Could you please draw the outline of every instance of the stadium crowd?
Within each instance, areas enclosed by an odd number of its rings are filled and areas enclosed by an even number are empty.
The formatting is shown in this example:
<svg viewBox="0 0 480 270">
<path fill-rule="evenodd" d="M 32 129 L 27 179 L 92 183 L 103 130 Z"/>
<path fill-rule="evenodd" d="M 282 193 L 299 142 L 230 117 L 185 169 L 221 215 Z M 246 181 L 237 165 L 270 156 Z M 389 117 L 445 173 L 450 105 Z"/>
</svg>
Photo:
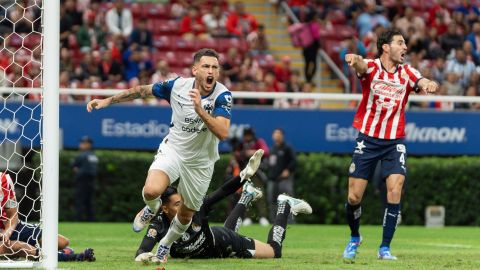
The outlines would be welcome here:
<svg viewBox="0 0 480 270">
<path fill-rule="evenodd" d="M 149 1 L 61 0 L 60 37 L 61 41 L 60 64 L 60 86 L 67 88 L 112 88 L 123 89 L 137 85 L 153 83 L 180 75 L 186 76 L 190 74 L 189 64 L 195 51 L 203 47 L 211 47 L 220 52 L 223 73 L 220 80 L 233 91 L 310 92 L 315 87 L 309 74 L 305 80 L 300 71 L 292 69 L 290 57 L 277 58 L 271 54 L 264 26 L 258 23 L 254 16 L 245 11 L 244 5 L 240 0 L 232 6 L 225 0 L 181 0 Z M 343 60 L 345 53 L 357 53 L 369 58 L 376 57 L 376 35 L 388 27 L 397 27 L 404 33 L 409 49 L 409 63 L 427 77 L 431 77 L 441 83 L 440 94 L 477 96 L 479 92 L 480 56 L 480 12 L 478 6 L 468 0 L 458 1 L 433 0 L 417 1 L 387 0 L 379 1 L 365 0 L 337 1 L 288 0 L 287 2 L 302 23 L 316 25 L 319 32 L 318 45 L 326 51 L 352 80 L 352 92 L 360 92 L 359 82 Z M 4 47 L 0 52 L 0 66 L 4 71 L 0 83 L 4 86 L 28 87 L 39 86 L 41 82 L 40 15 L 42 2 L 38 0 L 4 0 L 0 12 L 0 33 Z M 457 107 L 468 109 L 479 109 L 480 104 L 454 104 L 445 102 L 415 104 L 421 107 L 451 110 Z M 274 105 L 310 108 L 319 106 L 315 102 L 307 100 L 298 102 L 283 100 Z M 235 100 L 238 104 L 272 105 L 272 101 L 260 99 L 256 100 Z M 78 96 L 62 95 L 62 101 L 74 101 Z M 319 46 L 312 50 L 314 57 Z"/>
</svg>

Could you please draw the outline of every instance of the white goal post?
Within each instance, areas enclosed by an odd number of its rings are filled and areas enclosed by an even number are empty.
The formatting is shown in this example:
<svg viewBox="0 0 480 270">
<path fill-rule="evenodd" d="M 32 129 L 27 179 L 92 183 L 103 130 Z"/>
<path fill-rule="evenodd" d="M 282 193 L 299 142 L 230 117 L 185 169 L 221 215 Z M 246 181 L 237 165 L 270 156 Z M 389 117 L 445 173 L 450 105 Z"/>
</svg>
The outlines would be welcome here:
<svg viewBox="0 0 480 270">
<path fill-rule="evenodd" d="M 26 268 L 39 267 L 50 270 L 58 268 L 58 217 L 59 141 L 59 62 L 60 0 L 0 0 L 1 37 L 0 56 L 2 62 L 0 66 L 0 101 L 0 173 L 5 173 L 12 178 L 11 190 L 8 194 L 15 194 L 17 203 L 8 207 L 16 206 L 19 219 L 29 223 L 38 223 L 42 231 L 42 246 L 36 243 L 34 249 L 38 251 L 38 260 L 30 260 L 23 258 L 11 259 L 1 253 L 0 268 Z M 33 208 L 25 212 L 19 210 L 30 200 Z M 33 154 L 39 157 L 39 161 L 27 161 L 27 157 Z M 35 188 L 34 196 L 26 191 L 31 187 Z M 27 170 L 30 174 L 27 178 L 21 175 Z M 41 99 L 29 99 L 34 94 Z M 5 147 L 7 144 L 14 147 Z M 33 212 L 35 217 L 31 218 Z"/>
</svg>

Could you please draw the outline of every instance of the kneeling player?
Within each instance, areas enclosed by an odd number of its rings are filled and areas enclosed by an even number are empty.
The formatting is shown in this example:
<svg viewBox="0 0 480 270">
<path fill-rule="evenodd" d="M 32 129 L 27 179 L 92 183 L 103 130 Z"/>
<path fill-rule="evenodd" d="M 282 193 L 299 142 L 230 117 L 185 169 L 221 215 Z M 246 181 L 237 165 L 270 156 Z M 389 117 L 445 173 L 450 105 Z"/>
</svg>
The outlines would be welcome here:
<svg viewBox="0 0 480 270">
<path fill-rule="evenodd" d="M 13 182 L 10 176 L 4 172 L 0 174 L 1 181 L 0 208 L 1 206 L 0 223 L 0 232 L 2 237 L 0 240 L 0 254 L 10 258 L 23 257 L 34 260 L 38 258 L 39 248 L 41 245 L 41 236 L 42 232 L 38 225 L 31 224 L 18 220 L 17 203 L 13 187 Z M 59 251 L 58 256 L 58 261 L 95 261 L 93 249 L 87 248 L 84 252 L 76 254 L 72 249 L 68 248 L 69 239 L 61 235 L 58 235 L 58 247 Z"/>
<path fill-rule="evenodd" d="M 228 257 L 247 258 L 281 258 L 282 243 L 285 237 L 285 232 L 289 213 L 297 214 L 302 213 L 310 214 L 312 210 L 309 204 L 304 201 L 284 195 L 278 197 L 278 206 L 277 215 L 273 226 L 269 234 L 267 243 L 243 236 L 237 233 L 239 227 L 248 205 L 254 200 L 262 196 L 261 191 L 253 187 L 250 182 L 243 183 L 238 175 L 226 183 L 220 188 L 207 196 L 200 211 L 195 214 L 193 221 L 184 236 L 172 245 L 170 256 L 181 258 L 220 258 Z M 162 197 L 162 211 L 157 215 L 149 226 L 148 230 L 136 254 L 136 261 L 149 262 L 159 262 L 151 251 L 157 242 L 161 239 L 168 229 L 171 221 L 181 203 L 181 197 L 173 187 L 169 187 Z M 243 185 L 241 198 L 227 219 L 224 226 L 208 226 L 208 215 L 214 204 L 238 190 Z M 245 178 L 251 178 L 258 168 L 256 161 L 262 158 L 255 154 L 242 172 L 248 171 L 252 172 Z"/>
</svg>

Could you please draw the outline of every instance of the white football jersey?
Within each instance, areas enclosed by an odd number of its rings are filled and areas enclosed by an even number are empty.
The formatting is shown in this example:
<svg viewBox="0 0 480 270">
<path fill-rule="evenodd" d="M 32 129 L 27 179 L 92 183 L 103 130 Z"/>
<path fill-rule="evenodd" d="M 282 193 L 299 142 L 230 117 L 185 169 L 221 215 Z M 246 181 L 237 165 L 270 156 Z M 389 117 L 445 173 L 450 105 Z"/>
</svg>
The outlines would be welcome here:
<svg viewBox="0 0 480 270">
<path fill-rule="evenodd" d="M 210 166 L 219 159 L 218 148 L 219 140 L 207 127 L 203 121 L 194 110 L 193 102 L 188 94 L 190 90 L 194 88 L 195 78 L 186 78 L 178 77 L 175 79 L 153 84 L 153 93 L 156 97 L 164 99 L 168 101 L 172 109 L 172 116 L 169 133 L 164 139 L 162 143 L 172 147 L 186 165 L 199 167 Z M 231 110 L 233 102 L 231 93 L 223 84 L 216 82 L 211 93 L 207 96 L 202 96 L 202 106 L 208 113 L 214 117 L 220 116 L 231 119 Z"/>
</svg>

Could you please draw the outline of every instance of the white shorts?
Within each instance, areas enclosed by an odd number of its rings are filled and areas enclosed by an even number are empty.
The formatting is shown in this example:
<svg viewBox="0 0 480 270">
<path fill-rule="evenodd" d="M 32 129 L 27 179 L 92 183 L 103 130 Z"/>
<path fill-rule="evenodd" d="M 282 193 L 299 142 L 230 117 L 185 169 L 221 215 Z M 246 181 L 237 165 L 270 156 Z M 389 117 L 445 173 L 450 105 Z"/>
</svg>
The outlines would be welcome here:
<svg viewBox="0 0 480 270">
<path fill-rule="evenodd" d="M 198 211 L 203 204 L 203 200 L 207 192 L 214 170 L 214 163 L 210 166 L 200 168 L 184 165 L 182 161 L 175 151 L 170 147 L 162 142 L 156 155 L 154 160 L 148 170 L 160 170 L 166 173 L 170 180 L 170 184 L 173 184 L 179 178 L 178 191 L 183 199 L 184 205 L 193 210 Z"/>
</svg>

